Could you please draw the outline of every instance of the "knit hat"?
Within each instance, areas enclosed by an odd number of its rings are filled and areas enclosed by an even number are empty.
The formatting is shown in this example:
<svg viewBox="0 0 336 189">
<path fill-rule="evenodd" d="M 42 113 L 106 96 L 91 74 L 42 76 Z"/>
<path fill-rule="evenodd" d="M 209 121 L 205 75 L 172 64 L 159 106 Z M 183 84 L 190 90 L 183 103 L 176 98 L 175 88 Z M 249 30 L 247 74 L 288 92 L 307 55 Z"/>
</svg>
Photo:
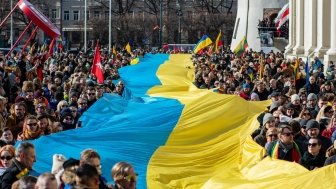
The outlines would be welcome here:
<svg viewBox="0 0 336 189">
<path fill-rule="evenodd" d="M 272 114 L 268 113 L 266 113 L 263 118 L 263 125 L 264 125 L 268 122 L 274 119 L 274 116 Z"/>
<path fill-rule="evenodd" d="M 319 123 L 315 120 L 309 120 L 306 125 L 306 130 L 307 130 L 315 128 L 320 129 L 320 127 Z"/>
<path fill-rule="evenodd" d="M 65 117 L 69 116 L 73 118 L 74 118 L 70 109 L 68 108 L 64 108 L 63 110 L 62 108 L 61 115 L 61 122 Z"/>
<path fill-rule="evenodd" d="M 294 102 L 296 100 L 300 100 L 300 98 L 298 94 L 293 94 L 291 97 L 291 102 Z"/>
<path fill-rule="evenodd" d="M 248 88 L 250 88 L 250 85 L 246 83 L 244 84 L 243 85 L 243 89 Z"/>
<path fill-rule="evenodd" d="M 277 102 L 272 102 L 271 107 L 270 105 L 269 111 L 272 113 L 277 110 L 279 106 Z"/>
<path fill-rule="evenodd" d="M 299 122 L 301 127 L 306 127 L 306 125 L 308 121 L 304 119 L 301 119 L 300 122 Z"/>
<path fill-rule="evenodd" d="M 39 98 L 43 96 L 42 92 L 38 90 L 38 92 L 37 90 L 34 94 L 34 98 L 36 99 Z"/>
<path fill-rule="evenodd" d="M 307 98 L 308 102 L 310 100 L 317 100 L 317 98 L 316 94 L 312 93 L 310 93 Z"/>
<path fill-rule="evenodd" d="M 253 92 L 251 95 L 250 99 L 253 100 L 259 100 L 260 99 L 258 94 Z"/>
</svg>

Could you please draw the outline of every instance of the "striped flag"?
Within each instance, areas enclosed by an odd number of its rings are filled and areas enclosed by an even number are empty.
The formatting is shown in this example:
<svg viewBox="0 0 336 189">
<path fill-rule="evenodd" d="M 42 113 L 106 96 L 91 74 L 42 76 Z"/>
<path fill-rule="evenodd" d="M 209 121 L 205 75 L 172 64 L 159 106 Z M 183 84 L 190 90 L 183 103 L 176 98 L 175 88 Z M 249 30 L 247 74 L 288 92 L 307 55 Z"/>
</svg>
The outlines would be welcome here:
<svg viewBox="0 0 336 189">
<path fill-rule="evenodd" d="M 238 56 L 242 55 L 242 53 L 246 51 L 248 49 L 248 45 L 246 36 L 243 37 L 243 38 L 239 43 L 234 50 L 234 53 L 238 55 Z"/>
<path fill-rule="evenodd" d="M 289 3 L 287 3 L 280 11 L 278 14 L 278 15 L 274 21 L 278 30 L 279 30 L 282 25 L 288 20 L 289 20 Z"/>
<path fill-rule="evenodd" d="M 220 46 L 223 46 L 223 42 L 221 40 L 222 34 L 221 29 L 216 39 L 214 51 L 217 53 L 219 49 Z"/>
</svg>

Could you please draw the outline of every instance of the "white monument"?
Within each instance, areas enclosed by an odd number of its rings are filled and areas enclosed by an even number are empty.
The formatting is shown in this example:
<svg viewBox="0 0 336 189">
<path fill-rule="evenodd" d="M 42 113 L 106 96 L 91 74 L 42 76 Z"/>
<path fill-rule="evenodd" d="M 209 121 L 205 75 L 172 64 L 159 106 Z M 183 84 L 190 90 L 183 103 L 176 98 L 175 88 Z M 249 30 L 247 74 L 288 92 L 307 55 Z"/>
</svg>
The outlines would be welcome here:
<svg viewBox="0 0 336 189">
<path fill-rule="evenodd" d="M 248 46 L 256 51 L 261 51 L 261 45 L 259 36 L 258 27 L 259 20 L 263 20 L 264 9 L 275 8 L 281 9 L 284 5 L 288 3 L 288 0 L 238 0 L 236 21 L 233 35 L 231 45 L 231 50 L 233 50 L 246 34 Z"/>
</svg>

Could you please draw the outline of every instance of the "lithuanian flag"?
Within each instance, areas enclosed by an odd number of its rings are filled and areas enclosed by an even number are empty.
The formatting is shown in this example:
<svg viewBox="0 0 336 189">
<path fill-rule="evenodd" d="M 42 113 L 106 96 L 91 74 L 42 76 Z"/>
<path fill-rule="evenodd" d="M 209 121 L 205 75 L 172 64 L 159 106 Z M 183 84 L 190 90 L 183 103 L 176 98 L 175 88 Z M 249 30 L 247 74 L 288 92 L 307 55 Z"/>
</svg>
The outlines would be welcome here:
<svg viewBox="0 0 336 189">
<path fill-rule="evenodd" d="M 245 35 L 243 38 L 239 43 L 234 50 L 234 53 L 240 56 L 240 55 L 248 49 L 248 45 L 247 40 Z"/>
</svg>

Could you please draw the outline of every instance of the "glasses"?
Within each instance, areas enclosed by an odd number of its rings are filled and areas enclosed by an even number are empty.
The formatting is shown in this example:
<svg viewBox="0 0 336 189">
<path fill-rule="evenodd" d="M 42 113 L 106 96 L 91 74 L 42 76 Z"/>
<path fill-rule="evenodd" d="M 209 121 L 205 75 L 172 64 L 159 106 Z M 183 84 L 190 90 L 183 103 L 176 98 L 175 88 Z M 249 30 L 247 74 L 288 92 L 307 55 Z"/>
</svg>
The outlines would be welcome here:
<svg viewBox="0 0 336 189">
<path fill-rule="evenodd" d="M 95 95 L 95 93 L 88 93 L 89 96 L 91 96 Z"/>
<path fill-rule="evenodd" d="M 70 117 L 66 117 L 65 119 L 64 117 L 64 120 L 71 121 L 74 119 Z"/>
<path fill-rule="evenodd" d="M 310 113 L 305 113 L 302 115 L 309 116 L 310 116 Z"/>
<path fill-rule="evenodd" d="M 136 182 L 137 178 L 137 174 L 133 174 L 131 175 L 125 176 L 124 179 L 128 182 Z"/>
<path fill-rule="evenodd" d="M 282 135 L 286 135 L 288 137 L 293 135 L 293 132 L 289 132 L 287 133 L 282 133 Z"/>
<path fill-rule="evenodd" d="M 319 144 L 316 143 L 308 143 L 308 146 L 315 147 Z"/>
<path fill-rule="evenodd" d="M 274 119 L 281 119 L 277 116 L 274 116 Z"/>
<path fill-rule="evenodd" d="M 79 102 L 80 105 L 84 105 L 88 103 L 85 102 Z"/>
<path fill-rule="evenodd" d="M 269 135 L 267 136 L 269 137 L 277 137 L 277 134 L 271 134 Z"/>
<path fill-rule="evenodd" d="M 76 112 L 78 111 L 76 110 L 71 110 L 71 112 L 75 113 Z"/>
<path fill-rule="evenodd" d="M 36 126 L 38 124 L 36 123 L 28 123 L 30 124 L 27 123 L 28 126 Z"/>
<path fill-rule="evenodd" d="M 11 160 L 12 158 L 12 156 L 1 156 L 1 160 Z"/>
</svg>

